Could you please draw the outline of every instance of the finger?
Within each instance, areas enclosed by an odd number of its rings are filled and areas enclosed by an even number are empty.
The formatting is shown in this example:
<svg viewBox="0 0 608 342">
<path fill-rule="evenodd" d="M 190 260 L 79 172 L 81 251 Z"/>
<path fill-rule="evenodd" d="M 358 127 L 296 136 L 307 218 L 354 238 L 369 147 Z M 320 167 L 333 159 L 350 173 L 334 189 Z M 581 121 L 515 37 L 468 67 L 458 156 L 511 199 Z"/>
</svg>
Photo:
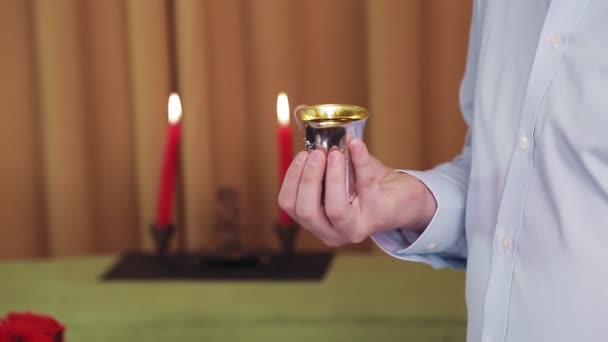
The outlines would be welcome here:
<svg viewBox="0 0 608 342">
<path fill-rule="evenodd" d="M 346 161 L 344 156 L 339 150 L 332 150 L 329 154 L 327 161 L 326 179 L 325 188 L 325 212 L 334 229 L 342 231 L 345 230 L 349 220 L 349 207 L 346 191 Z"/>
<path fill-rule="evenodd" d="M 297 154 L 286 172 L 281 189 L 279 193 L 278 200 L 279 206 L 289 215 L 293 218 L 295 218 L 295 209 L 298 189 L 302 172 L 308 156 L 308 152 L 302 151 Z"/>
<path fill-rule="evenodd" d="M 321 204 L 323 178 L 325 173 L 326 159 L 325 154 L 321 151 L 315 150 L 310 153 L 303 170 L 297 194 L 295 213 L 298 220 L 302 225 L 324 240 L 330 240 L 337 237 L 336 232 L 332 229 Z"/>
<path fill-rule="evenodd" d="M 371 156 L 366 146 L 362 140 L 358 139 L 352 139 L 349 145 L 349 148 L 355 173 L 355 180 L 357 189 L 360 190 L 368 187 L 372 185 L 375 178 L 373 158 Z"/>
</svg>

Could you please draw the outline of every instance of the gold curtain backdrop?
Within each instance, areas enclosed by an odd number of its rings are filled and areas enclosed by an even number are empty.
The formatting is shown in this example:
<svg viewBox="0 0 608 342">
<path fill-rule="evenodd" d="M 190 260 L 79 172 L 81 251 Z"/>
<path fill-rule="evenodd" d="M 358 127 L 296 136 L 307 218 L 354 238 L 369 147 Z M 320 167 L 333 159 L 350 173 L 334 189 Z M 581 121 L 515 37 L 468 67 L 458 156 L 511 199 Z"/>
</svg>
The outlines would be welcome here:
<svg viewBox="0 0 608 342">
<path fill-rule="evenodd" d="M 176 208 L 181 234 L 176 244 L 189 250 L 213 247 L 218 209 L 216 195 L 219 188 L 228 187 L 238 191 L 243 233 L 248 246 L 276 248 L 277 244 L 272 228 L 277 210 L 276 94 L 286 90 L 292 105 L 334 102 L 368 106 L 372 114 L 365 137 L 375 155 L 394 168 L 425 168 L 453 157 L 461 148 L 465 131 L 458 107 L 458 86 L 463 73 L 471 8 L 470 0 L 191 0 L 1 0 L 0 5 L 0 102 L 3 120 L 0 127 L 1 183 L 0 257 L 56 256 L 114 252 L 137 248 L 152 249 L 148 225 L 153 222 L 161 157 L 167 121 L 167 97 L 173 89 L 180 93 L 184 110 L 180 174 Z M 297 248 L 318 249 L 325 247 L 312 236 L 302 233 Z M 302 145 L 302 137 L 296 134 L 293 141 L 298 150 Z M 373 250 L 368 242 L 357 249 Z"/>
</svg>

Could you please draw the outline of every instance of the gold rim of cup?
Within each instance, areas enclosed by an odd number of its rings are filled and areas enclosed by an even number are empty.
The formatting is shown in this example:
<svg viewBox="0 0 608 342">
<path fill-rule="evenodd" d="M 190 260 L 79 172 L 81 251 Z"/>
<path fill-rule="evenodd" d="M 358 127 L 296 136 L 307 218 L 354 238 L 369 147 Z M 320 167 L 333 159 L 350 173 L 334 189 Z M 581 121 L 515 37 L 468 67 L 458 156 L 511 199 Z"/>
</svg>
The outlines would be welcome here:
<svg viewBox="0 0 608 342">
<path fill-rule="evenodd" d="M 368 118 L 369 114 L 367 109 L 359 106 L 343 104 L 319 104 L 317 105 L 311 105 L 300 108 L 296 111 L 296 115 L 299 120 L 304 123 L 320 127 L 330 127 L 344 124 L 349 122 L 362 120 Z"/>
</svg>

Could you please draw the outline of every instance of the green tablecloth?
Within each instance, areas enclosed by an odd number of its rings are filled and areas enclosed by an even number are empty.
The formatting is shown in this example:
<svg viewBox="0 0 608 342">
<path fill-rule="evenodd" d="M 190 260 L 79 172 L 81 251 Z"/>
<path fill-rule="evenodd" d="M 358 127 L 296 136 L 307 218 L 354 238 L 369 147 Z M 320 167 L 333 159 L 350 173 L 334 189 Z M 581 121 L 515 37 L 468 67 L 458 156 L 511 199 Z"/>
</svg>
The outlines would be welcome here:
<svg viewBox="0 0 608 342">
<path fill-rule="evenodd" d="M 436 271 L 424 265 L 403 262 L 386 256 L 340 255 L 335 259 L 326 279 L 320 283 L 218 282 L 102 282 L 98 278 L 115 260 L 111 257 L 94 257 L 40 261 L 0 262 L 0 313 L 15 310 L 30 310 L 53 315 L 68 326 L 67 341 L 315 341 L 464 341 L 466 323 L 464 299 L 464 274 L 456 271 Z"/>
</svg>

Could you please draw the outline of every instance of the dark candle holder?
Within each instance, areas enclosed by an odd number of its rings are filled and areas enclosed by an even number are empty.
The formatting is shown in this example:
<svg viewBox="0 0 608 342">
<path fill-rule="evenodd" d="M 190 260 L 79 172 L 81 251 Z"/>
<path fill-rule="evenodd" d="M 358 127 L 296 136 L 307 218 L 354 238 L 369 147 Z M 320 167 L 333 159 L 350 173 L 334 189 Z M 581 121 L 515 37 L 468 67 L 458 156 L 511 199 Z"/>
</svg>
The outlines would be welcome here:
<svg viewBox="0 0 608 342">
<path fill-rule="evenodd" d="M 300 229 L 299 225 L 292 223 L 288 225 L 284 225 L 278 222 L 274 227 L 275 231 L 280 243 L 281 247 L 281 255 L 280 253 L 281 262 L 280 263 L 282 267 L 286 267 L 288 265 L 294 254 L 294 249 L 297 237 Z"/>
<path fill-rule="evenodd" d="M 175 230 L 175 225 L 170 223 L 165 225 L 153 224 L 151 225 L 150 230 L 155 246 L 156 255 L 159 257 L 164 258 L 168 255 L 168 251 L 171 239 L 174 234 Z"/>
</svg>

